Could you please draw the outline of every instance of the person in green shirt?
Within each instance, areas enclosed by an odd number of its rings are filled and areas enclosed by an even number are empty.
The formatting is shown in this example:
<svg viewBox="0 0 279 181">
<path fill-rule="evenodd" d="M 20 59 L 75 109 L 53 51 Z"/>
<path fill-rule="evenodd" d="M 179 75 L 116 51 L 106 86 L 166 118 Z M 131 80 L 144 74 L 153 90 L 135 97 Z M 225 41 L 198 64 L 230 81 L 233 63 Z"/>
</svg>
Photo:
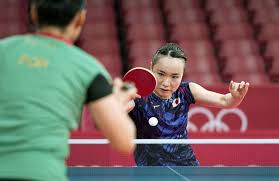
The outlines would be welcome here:
<svg viewBox="0 0 279 181">
<path fill-rule="evenodd" d="M 30 16 L 37 30 L 35 34 L 16 35 L 0 40 L 0 180 L 58 181 L 63 181 L 67 180 L 65 160 L 69 152 L 68 139 L 71 130 L 77 128 L 83 106 L 87 104 L 96 124 L 100 130 L 116 150 L 125 153 L 132 153 L 134 149 L 133 139 L 135 139 L 135 126 L 127 114 L 132 105 L 130 101 L 137 96 L 135 87 L 124 91 L 122 90 L 124 83 L 119 79 L 112 81 L 106 69 L 93 57 L 73 45 L 80 33 L 86 19 L 85 0 L 36 0 L 31 3 Z"/>
</svg>

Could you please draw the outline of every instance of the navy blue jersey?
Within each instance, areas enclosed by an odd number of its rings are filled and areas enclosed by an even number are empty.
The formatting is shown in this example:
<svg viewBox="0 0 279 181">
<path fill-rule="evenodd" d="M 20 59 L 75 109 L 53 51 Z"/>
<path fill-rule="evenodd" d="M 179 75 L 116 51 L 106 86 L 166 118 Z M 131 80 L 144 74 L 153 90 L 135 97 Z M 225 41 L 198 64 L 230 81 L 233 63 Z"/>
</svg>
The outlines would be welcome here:
<svg viewBox="0 0 279 181">
<path fill-rule="evenodd" d="M 190 104 L 195 103 L 195 101 L 189 87 L 189 83 L 182 82 L 177 91 L 175 91 L 170 99 L 162 99 L 153 93 L 149 96 L 140 98 L 135 100 L 135 107 L 129 114 L 135 123 L 137 130 L 137 139 L 184 139 L 188 138 L 187 129 L 186 131 L 188 113 Z M 145 144 L 137 144 L 135 151 L 135 160 L 138 166 L 195 166 L 199 165 L 192 148 L 191 145 L 181 144 Z"/>
</svg>

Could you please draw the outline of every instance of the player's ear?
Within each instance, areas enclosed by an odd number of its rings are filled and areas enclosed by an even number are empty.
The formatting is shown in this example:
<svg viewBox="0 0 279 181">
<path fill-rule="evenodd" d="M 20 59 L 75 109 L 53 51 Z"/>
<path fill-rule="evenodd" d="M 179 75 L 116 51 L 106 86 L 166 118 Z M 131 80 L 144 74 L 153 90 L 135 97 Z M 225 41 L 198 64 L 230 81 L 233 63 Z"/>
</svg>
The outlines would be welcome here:
<svg viewBox="0 0 279 181">
<path fill-rule="evenodd" d="M 38 18 L 37 9 L 35 5 L 36 4 L 31 4 L 30 10 L 30 14 L 31 22 L 35 25 L 39 24 L 38 23 Z"/>
<path fill-rule="evenodd" d="M 86 17 L 86 10 L 80 10 L 82 11 L 78 12 L 70 24 L 70 27 L 72 27 L 72 39 L 75 41 L 80 35 L 82 29 L 85 23 Z"/>
<path fill-rule="evenodd" d="M 81 27 L 85 24 L 86 18 L 86 10 L 85 9 L 81 10 L 75 17 L 74 20 L 75 24 L 74 22 L 75 27 Z"/>
</svg>

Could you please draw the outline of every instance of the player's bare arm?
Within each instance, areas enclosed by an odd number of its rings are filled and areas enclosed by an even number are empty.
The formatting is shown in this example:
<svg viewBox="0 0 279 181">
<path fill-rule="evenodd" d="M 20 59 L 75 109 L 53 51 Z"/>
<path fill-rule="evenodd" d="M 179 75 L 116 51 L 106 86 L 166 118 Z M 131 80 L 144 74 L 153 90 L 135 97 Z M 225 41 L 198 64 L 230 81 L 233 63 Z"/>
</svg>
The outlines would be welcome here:
<svg viewBox="0 0 279 181">
<path fill-rule="evenodd" d="M 210 107 L 225 108 L 232 108 L 238 106 L 242 101 L 248 91 L 249 85 L 249 83 L 243 81 L 239 83 L 237 82 L 231 81 L 229 87 L 229 93 L 225 94 L 215 93 L 217 92 L 210 91 L 195 83 L 190 83 L 189 85 L 192 93 L 195 99 L 196 103 L 197 104 Z"/>
<path fill-rule="evenodd" d="M 89 108 L 92 116 L 95 121 L 98 128 L 103 133 L 105 137 L 107 137 L 114 148 L 121 152 L 130 154 L 134 149 L 134 145 L 133 141 L 135 138 L 135 128 L 134 124 L 127 114 L 127 110 L 130 106 L 130 101 L 135 98 L 137 92 L 135 88 L 131 88 L 124 92 L 120 89 L 123 85 L 122 80 L 116 80 L 114 83 L 114 93 L 104 97 L 89 104 Z M 107 112 L 109 106 L 109 114 Z"/>
</svg>

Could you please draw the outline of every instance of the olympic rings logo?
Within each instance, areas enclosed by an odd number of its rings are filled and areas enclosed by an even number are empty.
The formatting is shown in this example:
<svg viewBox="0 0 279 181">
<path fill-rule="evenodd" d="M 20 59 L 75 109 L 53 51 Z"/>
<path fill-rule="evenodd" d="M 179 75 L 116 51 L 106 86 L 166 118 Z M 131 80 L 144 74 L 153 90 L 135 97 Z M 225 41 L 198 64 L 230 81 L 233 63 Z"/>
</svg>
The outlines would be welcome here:
<svg viewBox="0 0 279 181">
<path fill-rule="evenodd" d="M 224 122 L 223 121 L 223 117 L 228 114 L 233 114 L 237 115 L 240 119 L 241 123 L 240 132 L 244 132 L 247 130 L 248 126 L 248 120 L 246 114 L 241 110 L 237 108 L 227 109 L 223 109 L 217 113 L 216 118 L 214 115 L 209 109 L 202 107 L 194 107 L 189 110 L 188 117 L 188 122 L 187 129 L 188 131 L 197 132 L 199 131 L 204 132 L 215 132 L 213 131 L 222 132 L 228 132 L 230 129 L 228 125 Z M 199 129 L 194 123 L 190 121 L 190 118 L 196 114 L 203 114 L 208 118 L 208 122 L 207 122 Z"/>
</svg>

